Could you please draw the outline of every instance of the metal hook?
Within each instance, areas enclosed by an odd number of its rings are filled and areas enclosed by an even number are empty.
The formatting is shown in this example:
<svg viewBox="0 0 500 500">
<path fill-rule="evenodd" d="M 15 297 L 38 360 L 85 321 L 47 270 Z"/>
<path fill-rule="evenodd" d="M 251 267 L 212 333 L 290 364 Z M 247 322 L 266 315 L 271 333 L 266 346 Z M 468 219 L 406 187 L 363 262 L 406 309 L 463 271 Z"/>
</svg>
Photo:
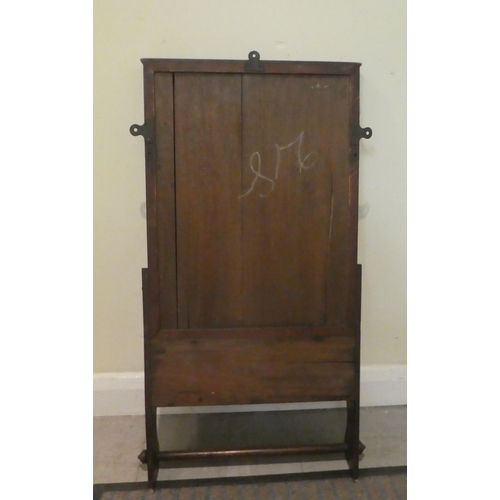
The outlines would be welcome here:
<svg viewBox="0 0 500 500">
<path fill-rule="evenodd" d="M 153 142 L 153 128 L 150 122 L 146 122 L 142 125 L 134 124 L 129 128 L 130 132 L 133 136 L 137 136 L 142 135 L 147 143 Z"/>
<path fill-rule="evenodd" d="M 262 63 L 260 61 L 260 54 L 256 51 L 251 51 L 248 55 L 248 60 L 245 65 L 245 70 L 248 71 L 264 71 L 264 67 Z"/>
</svg>

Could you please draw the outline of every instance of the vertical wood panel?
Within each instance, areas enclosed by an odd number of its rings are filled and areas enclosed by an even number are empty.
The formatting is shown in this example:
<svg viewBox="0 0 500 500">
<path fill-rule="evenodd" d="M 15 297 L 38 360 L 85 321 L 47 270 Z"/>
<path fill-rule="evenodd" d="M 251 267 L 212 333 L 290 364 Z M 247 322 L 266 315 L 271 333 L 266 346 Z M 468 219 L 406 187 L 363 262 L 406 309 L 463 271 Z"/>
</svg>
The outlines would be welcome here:
<svg viewBox="0 0 500 500">
<path fill-rule="evenodd" d="M 155 78 L 156 142 L 157 196 L 159 281 L 160 309 L 160 323 L 163 328 L 173 328 L 177 326 L 176 271 L 176 259 L 175 196 L 174 134 L 173 111 L 173 75 L 166 73 L 156 73 Z"/>
<path fill-rule="evenodd" d="M 242 203 L 242 250 L 244 305 L 244 320 L 247 325 L 264 326 L 291 325 L 317 325 L 342 322 L 347 298 L 347 280 L 343 271 L 347 256 L 346 240 L 348 191 L 348 77 L 245 75 L 243 79 L 243 139 L 241 199 Z"/>
<path fill-rule="evenodd" d="M 160 329 L 159 279 L 158 248 L 157 215 L 157 178 L 156 149 L 154 140 L 145 140 L 145 161 L 146 165 L 145 178 L 146 184 L 147 220 L 147 260 L 148 264 L 147 269 L 148 276 L 147 295 L 147 306 L 148 322 L 150 335 L 157 333 Z M 143 69 L 144 81 L 144 114 L 145 124 L 152 124 L 155 120 L 155 73 L 153 69 L 145 64 Z"/>
<path fill-rule="evenodd" d="M 349 156 L 348 160 L 349 164 L 349 250 L 350 257 L 349 266 L 349 273 L 352 278 L 350 309 L 353 312 L 348 312 L 348 323 L 359 332 L 359 324 L 356 325 L 357 312 L 359 305 L 360 295 L 361 289 L 358 290 L 358 283 L 356 278 L 358 274 L 357 255 L 358 237 L 359 171 L 359 140 L 355 137 L 351 137 Z M 359 67 L 353 67 L 350 79 L 350 123 L 359 127 L 360 101 L 360 72 Z"/>
<path fill-rule="evenodd" d="M 352 280 L 356 281 L 356 270 L 351 267 L 352 262 L 357 263 L 357 257 L 356 248 L 352 248 L 351 224 L 352 220 L 351 211 L 355 210 L 357 215 L 357 202 L 353 208 L 351 196 L 351 183 L 349 166 L 350 114 L 351 103 L 350 86 L 350 77 L 336 77 L 339 92 L 343 97 L 335 106 L 335 121 L 333 125 L 336 135 L 332 166 L 333 204 L 327 274 L 327 283 L 326 324 L 346 324 L 349 320 L 349 304 Z M 353 238 L 357 239 L 357 232 Z"/>
<path fill-rule="evenodd" d="M 179 327 L 207 327 L 238 326 L 241 320 L 241 219 L 239 193 L 241 182 L 241 77 L 237 75 L 183 74 L 175 76 L 175 112 L 178 266 Z"/>
</svg>

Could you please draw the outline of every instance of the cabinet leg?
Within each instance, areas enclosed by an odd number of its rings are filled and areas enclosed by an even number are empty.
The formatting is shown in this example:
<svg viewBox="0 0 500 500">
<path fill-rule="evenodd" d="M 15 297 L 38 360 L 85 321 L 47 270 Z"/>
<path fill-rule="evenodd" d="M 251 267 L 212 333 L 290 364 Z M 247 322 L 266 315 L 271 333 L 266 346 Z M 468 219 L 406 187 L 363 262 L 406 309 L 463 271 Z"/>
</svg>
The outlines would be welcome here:
<svg viewBox="0 0 500 500">
<path fill-rule="evenodd" d="M 147 465 L 148 477 L 148 488 L 153 490 L 156 488 L 156 484 L 158 473 L 159 463 L 158 458 L 159 446 L 157 428 L 157 411 L 156 407 L 146 405 L 146 444 L 147 448 L 145 451 L 145 461 Z"/>
<path fill-rule="evenodd" d="M 359 438 L 359 424 L 360 410 L 359 399 L 352 401 L 347 401 L 347 422 L 345 436 L 345 443 L 349 446 L 345 456 L 347 461 L 352 479 L 357 480 L 359 476 L 359 456 L 361 452 L 360 448 L 364 449 L 364 445 L 361 445 Z"/>
</svg>

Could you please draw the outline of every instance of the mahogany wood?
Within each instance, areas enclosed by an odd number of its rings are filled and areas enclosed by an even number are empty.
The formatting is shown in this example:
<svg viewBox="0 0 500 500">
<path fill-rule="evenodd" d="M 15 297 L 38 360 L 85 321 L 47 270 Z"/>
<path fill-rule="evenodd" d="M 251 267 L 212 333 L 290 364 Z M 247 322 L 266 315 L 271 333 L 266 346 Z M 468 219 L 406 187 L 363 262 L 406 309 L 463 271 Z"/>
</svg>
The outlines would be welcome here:
<svg viewBox="0 0 500 500">
<path fill-rule="evenodd" d="M 264 448 L 248 448 L 233 450 L 211 450 L 189 451 L 184 450 L 168 451 L 161 451 L 156 454 L 157 461 L 163 461 L 185 459 L 214 458 L 235 458 L 254 457 L 295 455 L 308 454 L 321 454 L 344 453 L 349 449 L 347 443 L 336 443 L 323 445 Z M 147 451 L 143 450 L 138 457 L 141 462 L 147 464 Z M 364 451 L 365 445 L 359 441 L 359 455 Z"/>
<path fill-rule="evenodd" d="M 145 387 L 148 482 L 154 488 L 159 460 L 175 456 L 159 450 L 156 423 L 157 407 L 167 406 L 215 405 L 346 400 L 347 404 L 347 426 L 344 442 L 330 445 L 345 454 L 354 478 L 359 470 L 359 393 L 361 268 L 357 263 L 357 221 L 359 153 L 359 63 L 260 61 L 263 69 L 254 71 L 242 61 L 144 59 L 145 124 L 133 130 L 145 137 L 148 267 L 143 273 Z M 179 456 L 217 456 L 223 453 L 242 456 L 253 451 L 259 454 L 291 453 L 292 448 L 273 450 L 242 450 L 202 452 L 175 452 Z M 319 452 L 319 447 L 306 447 L 303 452 Z"/>
<path fill-rule="evenodd" d="M 143 298 L 144 320 L 144 355 L 145 377 L 145 414 L 146 436 L 146 443 L 147 447 L 145 455 L 145 462 L 148 466 L 148 484 L 153 486 L 156 482 L 158 470 L 158 462 L 157 455 L 159 451 L 159 445 L 156 421 L 157 411 L 152 401 L 152 387 L 151 364 L 151 352 L 149 315 L 148 292 L 150 283 L 147 269 L 142 269 L 142 284 Z"/>
<path fill-rule="evenodd" d="M 155 73 L 155 127 L 156 165 L 152 167 L 156 170 L 156 226 L 158 251 L 157 255 L 158 263 L 158 285 L 160 328 L 177 328 L 177 272 L 176 217 L 176 185 L 175 156 L 173 75 L 168 73 Z"/>
<path fill-rule="evenodd" d="M 349 100 L 348 95 L 348 77 L 308 75 L 244 75 L 242 113 L 244 131 L 242 181 L 242 227 L 244 315 L 245 324 L 268 326 L 344 324 L 348 292 L 345 273 L 346 255 L 344 234 L 347 228 L 346 208 L 348 195 L 347 149 Z M 266 179 L 255 181 L 257 166 Z"/>
<path fill-rule="evenodd" d="M 201 74 L 196 73 L 175 75 L 175 114 L 177 221 L 179 300 L 179 328 L 235 326 L 240 323 L 241 302 L 240 201 L 238 197 L 240 188 L 241 138 L 241 77 L 237 75 Z"/>
<path fill-rule="evenodd" d="M 300 401 L 321 401 L 347 399 L 356 389 L 355 356 L 355 338 L 351 335 L 330 335 L 323 333 L 327 328 L 278 328 L 214 331 L 206 329 L 192 330 L 163 331 L 152 340 L 152 361 L 153 405 L 160 406 L 225 405 L 255 403 L 286 403 Z"/>
<path fill-rule="evenodd" d="M 234 60 L 157 59 L 156 59 L 144 58 L 141 60 L 147 72 L 199 73 L 237 73 L 242 74 L 246 72 L 245 67 L 246 61 Z M 271 61 L 261 60 L 264 66 L 264 73 L 269 74 L 297 74 L 320 75 L 346 75 L 350 76 L 359 71 L 360 63 L 350 62 L 282 61 Z"/>
</svg>

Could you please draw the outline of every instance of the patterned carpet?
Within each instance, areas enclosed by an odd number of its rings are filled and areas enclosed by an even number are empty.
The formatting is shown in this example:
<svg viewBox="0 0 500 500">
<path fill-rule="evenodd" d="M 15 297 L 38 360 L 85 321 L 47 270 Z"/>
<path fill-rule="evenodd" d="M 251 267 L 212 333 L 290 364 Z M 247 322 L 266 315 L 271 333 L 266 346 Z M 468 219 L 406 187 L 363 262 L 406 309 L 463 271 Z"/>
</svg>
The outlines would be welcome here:
<svg viewBox="0 0 500 500">
<path fill-rule="evenodd" d="M 164 482 L 158 482 L 156 491 L 148 492 L 146 483 L 94 484 L 94 500 L 279 500 L 405 500 L 407 496 L 407 466 L 385 468 L 360 470 L 360 479 L 354 483 L 345 471 L 284 475 L 230 478 Z"/>
</svg>

